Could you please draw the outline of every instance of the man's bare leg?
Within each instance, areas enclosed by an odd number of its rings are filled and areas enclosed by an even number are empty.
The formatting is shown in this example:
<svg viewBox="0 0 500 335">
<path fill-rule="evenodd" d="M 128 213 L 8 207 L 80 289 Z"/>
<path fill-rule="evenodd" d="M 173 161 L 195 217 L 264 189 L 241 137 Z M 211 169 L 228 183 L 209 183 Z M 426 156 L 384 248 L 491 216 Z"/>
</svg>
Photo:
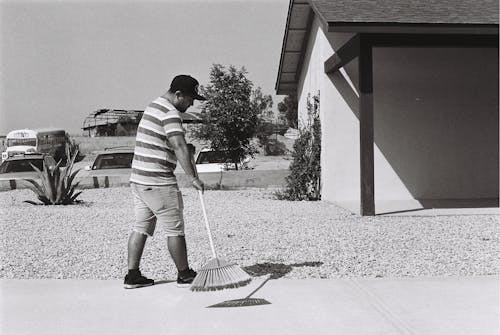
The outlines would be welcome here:
<svg viewBox="0 0 500 335">
<path fill-rule="evenodd" d="M 129 237 L 128 246 L 128 270 L 135 269 L 139 269 L 140 262 L 143 252 L 146 240 L 148 236 L 144 234 L 134 231 L 133 230 Z"/>
<path fill-rule="evenodd" d="M 169 236 L 167 241 L 168 249 L 173 260 L 177 268 L 178 272 L 181 272 L 187 270 L 189 266 L 188 267 L 187 251 L 185 237 L 183 236 Z"/>
</svg>

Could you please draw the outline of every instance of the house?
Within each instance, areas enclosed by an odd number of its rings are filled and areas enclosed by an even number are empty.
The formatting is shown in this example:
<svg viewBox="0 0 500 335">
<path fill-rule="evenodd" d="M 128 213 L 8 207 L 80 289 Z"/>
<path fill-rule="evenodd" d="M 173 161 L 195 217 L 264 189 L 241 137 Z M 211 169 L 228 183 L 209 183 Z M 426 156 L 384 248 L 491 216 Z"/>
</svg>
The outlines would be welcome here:
<svg viewBox="0 0 500 335">
<path fill-rule="evenodd" d="M 84 121 L 82 129 L 89 137 L 102 136 L 135 136 L 136 134 L 138 125 L 142 117 L 144 111 L 140 110 L 107 109 L 106 109 L 98 109 L 87 116 Z M 181 114 L 184 126 L 189 134 L 191 130 L 191 126 L 202 122 L 202 119 L 199 113 L 195 112 L 186 112 Z"/>
<path fill-rule="evenodd" d="M 499 8 L 498 1 L 484 0 L 372 0 L 295 0 L 290 0 L 276 85 L 277 94 L 297 93 L 299 104 L 299 119 L 304 118 L 307 96 L 320 93 L 320 116 L 322 127 L 322 199 L 339 204 L 365 215 L 373 215 L 385 212 L 440 207 L 498 207 L 499 177 L 499 81 L 498 56 Z"/>
</svg>

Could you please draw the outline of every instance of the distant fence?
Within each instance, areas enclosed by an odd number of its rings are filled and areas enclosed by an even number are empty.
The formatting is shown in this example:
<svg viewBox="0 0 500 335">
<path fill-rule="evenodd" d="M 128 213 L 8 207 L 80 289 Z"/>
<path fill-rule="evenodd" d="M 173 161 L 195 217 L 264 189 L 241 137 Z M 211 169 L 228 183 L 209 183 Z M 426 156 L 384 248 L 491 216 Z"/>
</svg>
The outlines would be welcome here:
<svg viewBox="0 0 500 335">
<path fill-rule="evenodd" d="M 76 136 L 72 135 L 70 138 L 78 145 L 80 153 L 86 156 L 86 160 L 92 159 L 96 155 L 92 154 L 97 151 L 101 151 L 107 148 L 122 147 L 127 147 L 134 148 L 135 144 L 135 136 L 100 136 L 94 137 L 80 136 Z M 194 144 L 198 150 L 203 146 L 200 142 L 191 138 L 187 135 L 186 140 Z"/>
<path fill-rule="evenodd" d="M 205 184 L 208 189 L 219 189 L 223 190 L 242 189 L 256 188 L 263 189 L 271 189 L 284 187 L 286 185 L 285 178 L 289 175 L 289 170 L 280 169 L 282 170 L 253 170 L 231 171 L 204 173 L 200 173 L 200 178 Z M 76 178 L 80 183 L 81 188 L 85 189 L 98 188 L 123 187 L 129 185 L 129 175 L 124 175 L 89 177 Z M 26 183 L 23 179 L 4 179 L 0 181 L 0 191 L 4 191 L 27 188 Z M 178 173 L 177 178 L 179 187 L 184 188 L 191 187 L 188 177 L 182 173 Z"/>
</svg>

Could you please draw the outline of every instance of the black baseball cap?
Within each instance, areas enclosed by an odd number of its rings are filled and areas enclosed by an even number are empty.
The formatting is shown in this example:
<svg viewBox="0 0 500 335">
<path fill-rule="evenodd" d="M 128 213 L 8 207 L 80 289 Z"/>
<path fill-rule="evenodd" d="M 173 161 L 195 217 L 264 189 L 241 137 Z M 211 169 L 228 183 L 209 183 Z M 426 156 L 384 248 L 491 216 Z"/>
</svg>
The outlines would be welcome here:
<svg viewBox="0 0 500 335">
<path fill-rule="evenodd" d="M 204 101 L 207 99 L 198 93 L 199 82 L 194 78 L 188 75 L 178 75 L 172 80 L 169 91 L 174 92 L 179 91 L 185 94 L 192 96 L 196 100 Z"/>
</svg>

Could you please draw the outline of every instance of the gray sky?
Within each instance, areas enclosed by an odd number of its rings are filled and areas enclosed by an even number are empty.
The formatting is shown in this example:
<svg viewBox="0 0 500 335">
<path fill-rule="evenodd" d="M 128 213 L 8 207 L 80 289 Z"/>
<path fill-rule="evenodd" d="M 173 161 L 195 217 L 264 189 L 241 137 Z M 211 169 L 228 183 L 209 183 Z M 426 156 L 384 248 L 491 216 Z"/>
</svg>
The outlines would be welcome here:
<svg viewBox="0 0 500 335">
<path fill-rule="evenodd" d="M 211 0 L 125 1 L 112 0 L 104 1 L 12 1 L 0 0 L 0 48 L 1 53 L 0 92 L 0 134 L 5 135 L 9 130 L 21 128 L 60 127 L 74 134 L 80 134 L 84 118 L 91 112 L 99 108 L 142 109 L 153 99 L 165 91 L 174 75 L 181 73 L 191 74 L 203 84 L 207 84 L 210 66 L 214 63 L 225 65 L 245 66 L 255 87 L 260 86 L 265 94 L 273 94 L 274 106 L 284 97 L 275 95 L 274 86 L 277 74 L 289 0 L 215 1 Z"/>
</svg>

